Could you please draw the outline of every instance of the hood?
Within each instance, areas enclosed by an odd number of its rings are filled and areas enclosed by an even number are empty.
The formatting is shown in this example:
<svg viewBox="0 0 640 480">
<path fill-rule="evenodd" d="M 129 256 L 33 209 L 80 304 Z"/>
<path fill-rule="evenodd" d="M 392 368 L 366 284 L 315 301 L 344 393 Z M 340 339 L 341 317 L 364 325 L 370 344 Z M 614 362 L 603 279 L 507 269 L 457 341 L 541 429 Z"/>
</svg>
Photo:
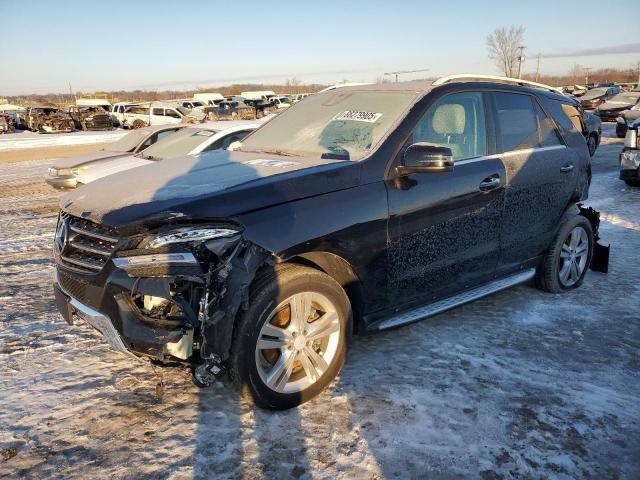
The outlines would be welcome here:
<svg viewBox="0 0 640 480">
<path fill-rule="evenodd" d="M 152 163 L 153 161 L 134 155 L 126 155 L 114 157 L 104 159 L 104 161 L 97 161 L 75 177 L 79 184 L 87 184 L 99 179 L 105 177 L 127 170 Z"/>
<path fill-rule="evenodd" d="M 189 219 L 221 219 L 273 205 L 355 186 L 359 180 L 360 165 L 354 162 L 298 157 L 269 156 L 221 150 L 209 152 L 196 156 L 188 156 L 164 160 L 99 179 L 72 192 L 61 199 L 61 208 L 68 213 L 116 228 L 134 223 L 151 223 L 166 218 L 183 217 Z"/>
<path fill-rule="evenodd" d="M 129 153 L 117 152 L 113 152 L 106 150 L 99 150 L 97 151 L 88 152 L 70 157 L 57 159 L 51 166 L 55 168 L 72 168 L 82 166 L 96 161 L 120 156 L 129 155 Z"/>
<path fill-rule="evenodd" d="M 605 102 L 600 105 L 599 104 L 598 110 L 601 111 L 607 110 L 608 111 L 620 111 L 625 110 L 629 108 L 635 104 L 633 103 L 621 103 Z"/>
</svg>

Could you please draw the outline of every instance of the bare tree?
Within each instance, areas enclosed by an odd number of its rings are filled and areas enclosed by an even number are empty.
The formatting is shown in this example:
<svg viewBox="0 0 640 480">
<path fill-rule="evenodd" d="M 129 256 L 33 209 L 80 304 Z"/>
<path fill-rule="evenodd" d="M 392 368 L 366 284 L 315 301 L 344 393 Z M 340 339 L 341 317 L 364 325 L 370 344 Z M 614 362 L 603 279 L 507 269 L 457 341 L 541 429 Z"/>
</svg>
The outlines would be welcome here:
<svg viewBox="0 0 640 480">
<path fill-rule="evenodd" d="M 519 53 L 518 47 L 522 45 L 525 31 L 524 27 L 512 27 L 508 29 L 504 27 L 495 29 L 487 38 L 486 42 L 488 51 L 489 58 L 493 60 L 498 68 L 508 77 L 514 77 L 517 72 Z"/>
</svg>

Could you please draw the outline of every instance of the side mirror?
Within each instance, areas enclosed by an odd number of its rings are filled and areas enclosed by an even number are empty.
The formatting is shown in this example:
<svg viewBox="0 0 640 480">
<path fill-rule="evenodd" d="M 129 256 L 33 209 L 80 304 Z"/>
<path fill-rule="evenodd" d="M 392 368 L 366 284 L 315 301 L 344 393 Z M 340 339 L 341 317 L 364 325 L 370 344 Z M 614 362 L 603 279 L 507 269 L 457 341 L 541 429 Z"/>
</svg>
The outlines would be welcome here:
<svg viewBox="0 0 640 480">
<path fill-rule="evenodd" d="M 419 142 L 411 145 L 406 149 L 402 157 L 402 165 L 396 167 L 396 172 L 401 176 L 407 175 L 413 173 L 436 173 L 449 172 L 453 171 L 454 166 L 453 155 L 451 149 L 447 147 L 434 145 L 429 143 Z"/>
</svg>

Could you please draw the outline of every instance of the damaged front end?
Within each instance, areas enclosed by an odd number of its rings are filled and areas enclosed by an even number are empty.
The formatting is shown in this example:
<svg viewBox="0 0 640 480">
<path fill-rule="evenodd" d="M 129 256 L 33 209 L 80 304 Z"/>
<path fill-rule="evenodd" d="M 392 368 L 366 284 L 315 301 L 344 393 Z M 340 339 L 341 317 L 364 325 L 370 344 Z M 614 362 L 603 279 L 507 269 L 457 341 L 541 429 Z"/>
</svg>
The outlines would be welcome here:
<svg viewBox="0 0 640 480">
<path fill-rule="evenodd" d="M 111 116 L 102 109 L 95 107 L 97 108 L 82 109 L 77 112 L 72 113 L 73 118 L 78 127 L 85 131 L 90 130 L 90 131 L 113 130 L 113 122 Z"/>
<path fill-rule="evenodd" d="M 55 246 L 58 296 L 65 296 L 67 305 L 58 300 L 59 311 L 69 319 L 74 313 L 101 331 L 112 346 L 119 347 L 102 326 L 83 314 L 84 305 L 104 316 L 112 327 L 111 337 L 117 336 L 127 350 L 137 355 L 165 362 L 179 362 L 199 368 L 198 382 L 208 384 L 214 375 L 219 374 L 229 354 L 236 315 L 239 309 L 248 302 L 248 288 L 258 268 L 271 260 L 270 253 L 243 239 L 241 229 L 234 225 L 185 225 L 163 228 L 149 233 L 120 238 L 111 229 L 62 213 L 59 220 Z"/>
<path fill-rule="evenodd" d="M 27 118 L 27 124 L 30 130 L 42 133 L 69 133 L 75 131 L 75 125 L 73 120 L 69 114 L 60 109 L 48 108 L 46 109 L 38 109 L 30 112 Z"/>
</svg>

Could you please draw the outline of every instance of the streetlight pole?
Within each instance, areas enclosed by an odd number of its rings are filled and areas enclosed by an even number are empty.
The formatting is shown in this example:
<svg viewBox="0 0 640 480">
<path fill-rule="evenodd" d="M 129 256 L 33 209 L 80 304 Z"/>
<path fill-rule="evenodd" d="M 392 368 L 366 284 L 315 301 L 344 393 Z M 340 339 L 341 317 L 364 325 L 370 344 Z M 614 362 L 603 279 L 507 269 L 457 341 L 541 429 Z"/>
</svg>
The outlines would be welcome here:
<svg viewBox="0 0 640 480">
<path fill-rule="evenodd" d="M 522 64 L 524 60 L 524 49 L 527 47 L 523 46 L 518 46 L 517 48 L 519 49 L 520 53 L 518 58 L 519 62 L 518 67 L 518 79 L 522 78 L 521 77 L 521 74 Z"/>
<path fill-rule="evenodd" d="M 589 81 L 589 75 L 591 68 L 592 67 L 586 67 L 584 68 L 585 72 L 585 86 L 588 85 Z"/>
</svg>

